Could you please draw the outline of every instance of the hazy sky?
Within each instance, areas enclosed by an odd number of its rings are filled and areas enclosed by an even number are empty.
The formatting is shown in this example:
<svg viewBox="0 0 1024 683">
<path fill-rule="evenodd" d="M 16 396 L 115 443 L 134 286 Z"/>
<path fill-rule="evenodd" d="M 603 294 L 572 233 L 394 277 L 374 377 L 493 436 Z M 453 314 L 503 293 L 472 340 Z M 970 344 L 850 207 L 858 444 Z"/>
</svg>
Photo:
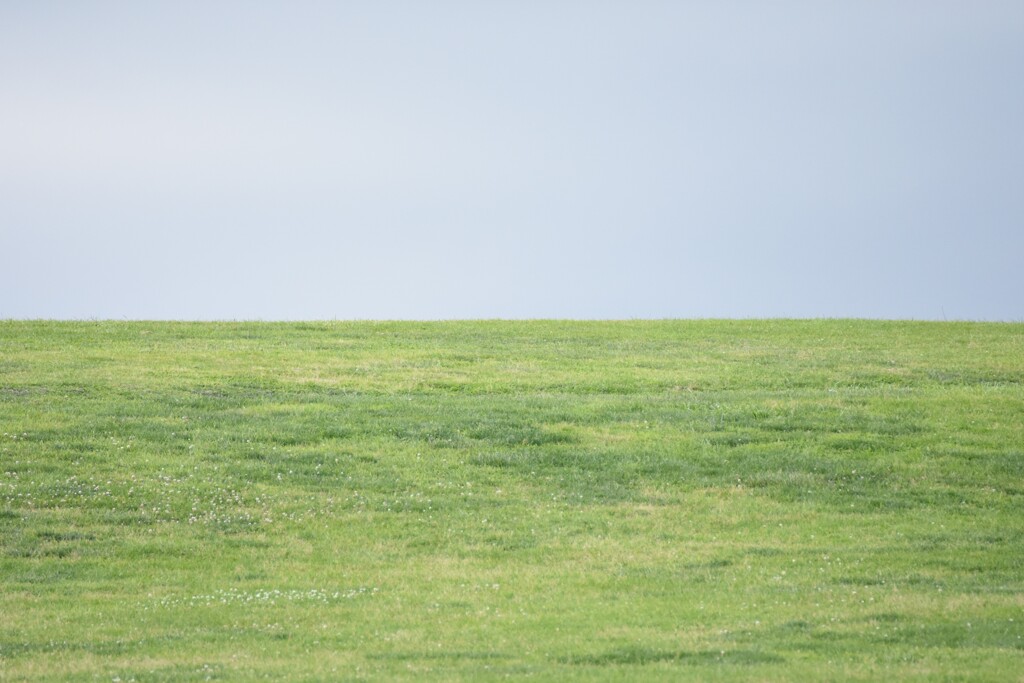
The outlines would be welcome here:
<svg viewBox="0 0 1024 683">
<path fill-rule="evenodd" d="M 828 316 L 1024 320 L 1024 2 L 859 0 L 840 2 L 621 1 L 395 2 L 26 2 L 0 2 L 0 317 L 177 319 L 789 317 Z"/>
</svg>

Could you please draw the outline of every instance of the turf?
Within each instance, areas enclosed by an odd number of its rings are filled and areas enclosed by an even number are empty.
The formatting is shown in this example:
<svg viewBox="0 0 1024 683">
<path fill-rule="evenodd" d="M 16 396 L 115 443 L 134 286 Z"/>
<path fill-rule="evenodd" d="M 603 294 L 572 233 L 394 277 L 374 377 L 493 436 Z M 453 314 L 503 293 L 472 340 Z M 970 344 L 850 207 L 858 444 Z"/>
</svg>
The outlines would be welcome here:
<svg viewBox="0 0 1024 683">
<path fill-rule="evenodd" d="M 822 321 L 186 323 L 0 321 L 0 680 L 487 680 L 519 676 L 540 680 L 1020 680 L 1024 649 L 1024 324 Z"/>
</svg>

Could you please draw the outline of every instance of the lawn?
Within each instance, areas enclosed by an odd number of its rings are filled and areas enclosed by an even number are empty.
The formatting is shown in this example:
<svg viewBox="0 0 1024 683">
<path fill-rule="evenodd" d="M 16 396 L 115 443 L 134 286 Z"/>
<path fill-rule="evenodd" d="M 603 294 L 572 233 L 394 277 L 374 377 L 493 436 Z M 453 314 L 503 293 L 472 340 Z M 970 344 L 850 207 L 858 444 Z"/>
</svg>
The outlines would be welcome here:
<svg viewBox="0 0 1024 683">
<path fill-rule="evenodd" d="M 0 321 L 0 680 L 487 680 L 521 676 L 537 680 L 1024 680 L 1024 324 L 819 320 L 786 321 L 170 323 Z"/>
</svg>

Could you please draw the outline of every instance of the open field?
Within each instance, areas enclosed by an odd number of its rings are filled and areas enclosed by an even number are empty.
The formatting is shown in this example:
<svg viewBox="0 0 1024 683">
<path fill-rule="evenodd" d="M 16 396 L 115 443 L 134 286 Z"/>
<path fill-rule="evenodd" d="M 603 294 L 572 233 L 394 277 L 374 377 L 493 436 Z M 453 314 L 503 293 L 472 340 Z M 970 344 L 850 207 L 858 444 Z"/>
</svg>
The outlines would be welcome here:
<svg viewBox="0 0 1024 683">
<path fill-rule="evenodd" d="M 1024 680 L 1024 324 L 871 322 L 820 321 L 333 323 L 0 322 L 0 680 L 486 680 L 521 676 L 539 680 Z"/>
</svg>

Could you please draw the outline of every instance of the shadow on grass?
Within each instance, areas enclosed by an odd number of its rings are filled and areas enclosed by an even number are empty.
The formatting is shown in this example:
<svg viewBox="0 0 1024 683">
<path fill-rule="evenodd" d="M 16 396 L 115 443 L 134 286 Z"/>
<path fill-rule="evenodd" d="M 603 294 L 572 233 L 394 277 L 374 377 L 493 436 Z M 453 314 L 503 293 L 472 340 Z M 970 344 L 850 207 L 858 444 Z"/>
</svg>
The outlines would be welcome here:
<svg viewBox="0 0 1024 683">
<path fill-rule="evenodd" d="M 600 654 L 563 657 L 560 661 L 565 664 L 598 666 L 633 665 L 644 665 L 665 662 L 699 666 L 714 665 L 746 665 L 775 664 L 785 662 L 783 658 L 773 654 L 754 650 L 690 651 L 657 650 L 643 647 L 633 646 L 611 650 Z"/>
<path fill-rule="evenodd" d="M 510 659 L 511 655 L 497 652 L 481 651 L 444 651 L 440 652 L 400 652 L 368 654 L 367 658 L 373 660 L 408 661 L 425 660 L 491 660 Z"/>
</svg>

